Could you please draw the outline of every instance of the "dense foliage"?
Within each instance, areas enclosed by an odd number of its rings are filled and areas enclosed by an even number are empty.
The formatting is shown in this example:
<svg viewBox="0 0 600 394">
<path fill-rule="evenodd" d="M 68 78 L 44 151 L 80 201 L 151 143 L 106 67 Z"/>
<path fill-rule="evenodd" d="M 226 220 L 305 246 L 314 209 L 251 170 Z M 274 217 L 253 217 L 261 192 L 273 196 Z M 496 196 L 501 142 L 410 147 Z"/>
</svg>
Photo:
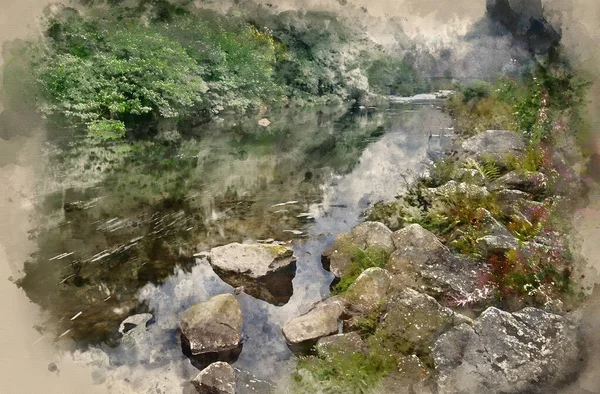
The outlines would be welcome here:
<svg viewBox="0 0 600 394">
<path fill-rule="evenodd" d="M 129 130 L 163 119 L 210 118 L 224 111 L 233 110 L 238 111 L 257 110 L 265 106 L 348 100 L 361 101 L 373 94 L 397 94 L 408 95 L 424 91 L 427 87 L 425 79 L 406 63 L 385 53 L 366 38 L 365 33 L 338 16 L 324 12 L 257 13 L 258 17 L 234 13 L 224 15 L 213 11 L 171 7 L 164 2 L 141 1 L 137 7 L 128 8 L 119 4 L 109 8 L 90 8 L 85 14 L 66 7 L 49 17 L 45 36 L 34 52 L 32 70 L 41 93 L 37 104 L 41 112 L 61 126 L 86 127 L 89 134 L 106 139 L 119 138 Z"/>
</svg>

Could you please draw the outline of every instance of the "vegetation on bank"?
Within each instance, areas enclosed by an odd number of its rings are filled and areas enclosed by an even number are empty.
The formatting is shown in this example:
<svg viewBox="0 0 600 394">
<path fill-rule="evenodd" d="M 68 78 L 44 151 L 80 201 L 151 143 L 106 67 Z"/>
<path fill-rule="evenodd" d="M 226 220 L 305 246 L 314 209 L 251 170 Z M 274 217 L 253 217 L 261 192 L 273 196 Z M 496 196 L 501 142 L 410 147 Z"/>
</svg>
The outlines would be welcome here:
<svg viewBox="0 0 600 394">
<path fill-rule="evenodd" d="M 455 253 L 469 259 L 483 260 L 490 271 L 477 273 L 478 290 L 472 295 L 439 300 L 446 305 L 470 309 L 476 313 L 492 305 L 511 312 L 530 305 L 558 312 L 570 310 L 579 298 L 573 276 L 573 268 L 576 261 L 569 244 L 572 231 L 569 219 L 581 186 L 580 178 L 573 168 L 576 137 L 582 124 L 579 113 L 584 86 L 562 66 L 538 66 L 521 80 L 500 79 L 494 83 L 476 82 L 463 87 L 449 100 L 447 107 L 455 118 L 455 127 L 463 140 L 489 129 L 514 129 L 526 144 L 521 155 L 509 154 L 502 158 L 452 156 L 441 159 L 431 165 L 427 174 L 416 179 L 396 201 L 379 203 L 365 213 L 367 220 L 382 222 L 394 231 L 414 222 L 432 232 Z M 332 357 L 326 353 L 300 358 L 296 374 L 298 391 L 316 387 L 351 393 L 376 392 L 396 370 L 403 369 L 392 360 L 412 354 L 419 358 L 425 374 L 435 368 L 425 348 L 420 354 L 387 336 L 378 313 L 360 318 L 361 324 L 353 327 L 369 345 L 376 342 L 383 346 L 377 356 L 393 356 L 389 369 L 370 352 L 356 357 L 377 367 L 372 373 L 377 379 L 363 380 L 358 372 L 358 382 L 349 378 L 345 370 L 357 368 L 354 359 L 347 357 Z M 515 247 L 504 246 L 497 250 L 482 248 L 481 239 L 490 234 L 513 239 Z M 340 294 L 357 279 L 354 274 L 342 279 L 333 291 Z M 355 271 L 361 271 L 363 256 L 355 252 L 351 265 Z M 375 265 L 385 268 L 387 261 Z M 419 370 L 411 374 L 419 377 Z"/>
<path fill-rule="evenodd" d="M 337 15 L 318 11 L 273 13 L 265 9 L 255 15 L 234 13 L 224 14 L 202 9 L 174 6 L 165 1 L 139 1 L 137 6 L 115 5 L 108 7 L 80 6 L 80 11 L 70 8 L 62 8 L 47 18 L 44 37 L 17 54 L 29 58 L 29 70 L 24 70 L 31 78 L 31 87 L 38 92 L 37 108 L 59 127 L 73 127 L 103 139 L 121 138 L 128 130 L 146 136 L 156 122 L 165 119 L 179 121 L 186 119 L 208 120 L 225 111 L 258 111 L 268 106 L 298 105 L 352 100 L 361 102 L 370 95 L 411 94 L 427 90 L 427 80 L 402 59 L 387 54 L 371 42 L 359 27 Z"/>
</svg>

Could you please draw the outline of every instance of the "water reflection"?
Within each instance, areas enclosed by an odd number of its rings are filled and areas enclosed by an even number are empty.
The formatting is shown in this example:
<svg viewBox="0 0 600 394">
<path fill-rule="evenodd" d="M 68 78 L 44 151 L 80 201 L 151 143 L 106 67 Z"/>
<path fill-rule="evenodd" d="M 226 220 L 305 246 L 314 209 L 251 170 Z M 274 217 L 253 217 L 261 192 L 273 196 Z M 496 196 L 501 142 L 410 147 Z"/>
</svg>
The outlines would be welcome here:
<svg viewBox="0 0 600 394">
<path fill-rule="evenodd" d="M 96 366 L 97 379 L 114 387 L 128 385 L 143 393 L 145 387 L 178 387 L 197 373 L 181 353 L 176 330 L 179 313 L 191 305 L 232 289 L 216 276 L 208 264 L 192 257 L 195 252 L 225 243 L 267 239 L 290 241 L 298 260 L 293 296 L 286 305 L 278 308 L 244 294 L 237 295 L 244 318 L 244 349 L 235 366 L 263 379 L 274 380 L 293 364 L 279 328 L 291 318 L 307 310 L 311 304 L 327 295 L 332 276 L 321 268 L 320 255 L 338 233 L 349 229 L 360 221 L 360 213 L 372 203 L 395 196 L 412 175 L 421 171 L 427 158 L 429 135 L 449 126 L 449 120 L 432 106 L 398 106 L 352 114 L 341 111 L 309 111 L 270 117 L 273 128 L 263 129 L 251 122 L 227 121 L 188 131 L 188 137 L 174 141 L 154 141 L 110 148 L 125 158 L 77 143 L 61 147 L 61 161 L 54 161 L 48 172 L 61 173 L 84 162 L 81 172 L 54 182 L 51 187 L 59 191 L 40 202 L 40 226 L 34 234 L 40 250 L 25 267 L 25 276 L 20 283 L 32 300 L 51 312 L 50 328 L 82 345 L 103 343 L 97 349 L 77 351 L 76 356 Z M 150 325 L 120 339 L 119 323 L 130 314 L 149 311 L 155 316 Z M 155 370 L 147 380 L 141 376 L 151 369 Z M 127 375 L 128 383 L 118 381 Z"/>
</svg>

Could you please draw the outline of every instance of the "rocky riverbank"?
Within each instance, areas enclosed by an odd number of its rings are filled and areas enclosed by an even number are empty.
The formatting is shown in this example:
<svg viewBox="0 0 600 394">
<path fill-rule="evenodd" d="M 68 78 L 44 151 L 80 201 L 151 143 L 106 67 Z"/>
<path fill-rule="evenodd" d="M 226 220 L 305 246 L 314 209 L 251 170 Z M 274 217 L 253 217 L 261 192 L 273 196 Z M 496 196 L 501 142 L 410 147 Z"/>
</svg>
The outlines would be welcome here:
<svg viewBox="0 0 600 394">
<path fill-rule="evenodd" d="M 579 187 L 577 182 L 566 183 L 568 168 L 560 151 L 538 153 L 524 143 L 520 135 L 511 131 L 489 130 L 469 138 L 457 139 L 452 154 L 436 163 L 396 201 L 378 204 L 366 213 L 368 221 L 339 236 L 323 257 L 323 265 L 335 275 L 331 297 L 316 304 L 309 312 L 290 321 L 282 329 L 288 343 L 300 357 L 294 380 L 299 392 L 335 391 L 340 392 L 498 392 L 509 393 L 554 391 L 574 377 L 582 362 L 576 308 L 582 296 L 576 288 L 572 275 L 578 262 L 569 248 L 565 218 L 574 202 L 567 197 Z"/>
</svg>

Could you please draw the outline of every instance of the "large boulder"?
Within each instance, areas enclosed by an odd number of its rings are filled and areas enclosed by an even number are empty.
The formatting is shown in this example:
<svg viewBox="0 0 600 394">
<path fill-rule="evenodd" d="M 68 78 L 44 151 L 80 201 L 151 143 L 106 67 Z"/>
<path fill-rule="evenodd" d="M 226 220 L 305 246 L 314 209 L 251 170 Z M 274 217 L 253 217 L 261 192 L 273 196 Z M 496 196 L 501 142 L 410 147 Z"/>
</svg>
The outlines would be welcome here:
<svg viewBox="0 0 600 394">
<path fill-rule="evenodd" d="M 241 350 L 242 315 L 237 301 L 232 294 L 220 294 L 204 302 L 196 304 L 180 314 L 180 328 L 182 335 L 182 345 L 185 353 L 201 365 L 214 361 L 227 361 L 235 359 Z"/>
<path fill-rule="evenodd" d="M 472 326 L 464 324 L 454 328 L 443 334 L 437 339 L 433 351 L 434 362 L 438 376 L 437 380 L 440 392 L 465 393 L 485 392 L 500 393 L 543 393 L 550 389 L 554 390 L 562 382 L 568 379 L 577 367 L 579 355 L 576 332 L 563 317 L 534 308 L 526 308 L 517 313 L 508 313 L 495 308 L 488 308 L 474 322 Z"/>
<path fill-rule="evenodd" d="M 417 224 L 412 224 L 395 232 L 392 237 L 396 248 L 385 267 L 394 277 L 394 282 L 401 284 L 432 296 L 439 297 L 445 295 L 451 295 L 455 297 L 467 297 L 475 292 L 479 285 L 477 275 L 488 270 L 487 266 L 482 262 L 460 258 L 452 254 L 449 249 L 442 244 L 435 235 Z"/>
<path fill-rule="evenodd" d="M 191 382 L 199 394 L 236 394 L 236 378 L 234 369 L 227 363 L 223 362 L 216 362 L 211 364 L 200 372 Z"/>
<path fill-rule="evenodd" d="M 383 303 L 386 299 L 387 294 L 393 279 L 391 274 L 383 268 L 373 267 L 363 271 L 355 281 L 348 289 L 344 295 L 345 299 L 351 308 L 357 312 L 364 314 L 368 314 L 377 310 Z"/>
<path fill-rule="evenodd" d="M 233 243 L 223 246 L 214 248 L 205 255 L 215 272 L 227 283 L 235 287 L 243 286 L 245 292 L 250 295 L 276 305 L 285 304 L 290 298 L 293 292 L 292 282 L 296 271 L 296 260 L 291 249 L 280 245 L 247 244 Z"/>
<path fill-rule="evenodd" d="M 306 313 L 291 320 L 282 329 L 283 334 L 288 344 L 293 351 L 298 352 L 304 352 L 312 348 L 319 339 L 330 335 L 338 333 L 341 319 L 345 311 L 345 302 L 338 297 L 332 297 L 323 301 L 316 303 L 311 310 Z"/>
<path fill-rule="evenodd" d="M 525 148 L 525 144 L 516 132 L 505 130 L 487 130 L 465 140 L 461 145 L 459 153 L 461 157 L 467 158 L 471 157 L 480 160 L 489 159 L 501 164 L 504 164 L 508 155 L 521 155 Z"/>
<path fill-rule="evenodd" d="M 357 226 L 350 232 L 341 234 L 337 236 L 332 246 L 327 249 L 323 254 L 322 259 L 323 267 L 331 272 L 337 278 L 341 278 L 349 267 L 355 248 L 365 249 L 370 247 L 384 249 L 391 252 L 393 248 L 392 233 L 384 224 L 377 222 L 364 222 Z"/>
<path fill-rule="evenodd" d="M 379 339 L 383 345 L 391 350 L 407 355 L 414 354 L 425 360 L 429 357 L 435 338 L 442 332 L 453 326 L 464 323 L 471 324 L 471 319 L 454 312 L 450 309 L 442 306 L 433 298 L 429 296 L 399 285 L 394 285 L 389 294 L 388 299 L 384 307 L 382 317 L 374 336 Z"/>
</svg>

